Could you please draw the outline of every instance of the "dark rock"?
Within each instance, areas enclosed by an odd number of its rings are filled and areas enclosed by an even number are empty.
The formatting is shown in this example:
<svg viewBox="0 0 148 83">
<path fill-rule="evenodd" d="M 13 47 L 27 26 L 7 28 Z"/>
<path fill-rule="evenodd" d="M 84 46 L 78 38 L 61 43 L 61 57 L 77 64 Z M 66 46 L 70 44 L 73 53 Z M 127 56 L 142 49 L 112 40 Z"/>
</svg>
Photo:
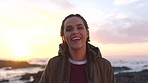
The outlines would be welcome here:
<svg viewBox="0 0 148 83">
<path fill-rule="evenodd" d="M 29 83 L 38 83 L 40 79 L 43 72 L 44 71 L 39 71 L 38 73 L 33 75 L 34 80 L 31 82 Z"/>
<path fill-rule="evenodd" d="M 9 80 L 7 80 L 3 79 L 5 80 L 0 80 L 0 83 L 5 82 L 9 82 Z"/>
<path fill-rule="evenodd" d="M 31 76 L 35 74 L 27 74 L 23 75 L 20 79 L 21 80 L 30 80 Z"/>
<path fill-rule="evenodd" d="M 116 75 L 116 79 L 117 83 L 148 83 L 148 70 L 144 70 L 140 72 L 132 72 L 120 73 Z"/>
<path fill-rule="evenodd" d="M 148 67 L 148 65 L 144 65 L 143 67 Z"/>
<path fill-rule="evenodd" d="M 148 83 L 148 70 L 142 70 L 144 71 L 134 72 L 125 72 L 119 73 L 115 75 L 116 79 L 117 82 L 115 83 Z M 44 71 L 39 71 L 38 73 L 32 74 L 27 74 L 23 75 L 21 79 L 19 80 L 30 80 L 30 79 L 32 76 L 34 80 L 31 82 L 26 82 L 29 83 L 38 83 L 40 79 L 43 72 Z M 0 83 L 4 81 L 7 81 L 8 82 L 10 80 L 4 80 L 2 81 L 0 81 Z M 124 69 L 128 69 L 130 68 L 122 67 L 123 69 L 126 68 Z"/>
<path fill-rule="evenodd" d="M 142 72 L 144 72 L 144 73 L 148 72 L 148 70 L 146 69 L 141 71 Z"/>
<path fill-rule="evenodd" d="M 144 71 L 136 72 L 132 72 L 120 73 L 115 75 L 116 79 L 117 82 L 115 83 L 148 83 L 148 70 L 142 70 Z M 38 83 L 42 74 L 43 71 L 39 71 L 37 74 L 33 74 L 34 81 L 30 82 L 27 83 Z"/>
<path fill-rule="evenodd" d="M 20 80 L 28 80 L 29 81 L 32 76 L 34 80 L 31 82 L 26 82 L 29 83 L 38 83 L 40 79 L 43 72 L 44 71 L 39 71 L 38 73 L 32 74 L 26 74 L 21 77 Z"/>
<path fill-rule="evenodd" d="M 131 70 L 131 68 L 124 66 L 120 67 L 113 67 L 114 72 L 118 72 L 126 70 Z"/>
</svg>

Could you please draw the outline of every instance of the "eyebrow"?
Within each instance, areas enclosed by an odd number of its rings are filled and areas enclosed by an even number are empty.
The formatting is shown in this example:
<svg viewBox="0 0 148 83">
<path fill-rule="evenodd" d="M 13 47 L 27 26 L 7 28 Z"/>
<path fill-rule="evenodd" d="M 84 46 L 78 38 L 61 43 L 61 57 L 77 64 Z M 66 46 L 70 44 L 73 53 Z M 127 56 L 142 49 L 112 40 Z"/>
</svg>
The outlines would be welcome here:
<svg viewBox="0 0 148 83">
<path fill-rule="evenodd" d="M 78 24 L 75 26 L 84 26 L 82 24 Z"/>
<path fill-rule="evenodd" d="M 75 26 L 84 26 L 82 24 L 78 24 Z M 67 27 L 71 27 L 71 25 L 67 25 L 69 26 L 65 26 Z"/>
</svg>

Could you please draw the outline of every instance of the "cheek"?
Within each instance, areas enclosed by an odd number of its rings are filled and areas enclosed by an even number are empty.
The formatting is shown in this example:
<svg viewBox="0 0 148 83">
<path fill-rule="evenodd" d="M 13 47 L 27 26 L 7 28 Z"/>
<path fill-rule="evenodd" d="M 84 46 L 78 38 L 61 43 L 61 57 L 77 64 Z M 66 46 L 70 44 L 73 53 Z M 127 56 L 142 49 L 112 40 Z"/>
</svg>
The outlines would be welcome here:
<svg viewBox="0 0 148 83">
<path fill-rule="evenodd" d="M 67 43 L 70 38 L 68 34 L 66 34 L 64 35 L 64 39 Z"/>
<path fill-rule="evenodd" d="M 66 43 L 67 41 L 67 34 L 64 29 L 64 34 L 63 38 Z"/>
<path fill-rule="evenodd" d="M 87 31 L 82 33 L 84 36 L 85 37 L 87 38 L 89 35 Z"/>
<path fill-rule="evenodd" d="M 89 35 L 89 31 L 86 30 L 86 36 L 88 39 Z"/>
</svg>

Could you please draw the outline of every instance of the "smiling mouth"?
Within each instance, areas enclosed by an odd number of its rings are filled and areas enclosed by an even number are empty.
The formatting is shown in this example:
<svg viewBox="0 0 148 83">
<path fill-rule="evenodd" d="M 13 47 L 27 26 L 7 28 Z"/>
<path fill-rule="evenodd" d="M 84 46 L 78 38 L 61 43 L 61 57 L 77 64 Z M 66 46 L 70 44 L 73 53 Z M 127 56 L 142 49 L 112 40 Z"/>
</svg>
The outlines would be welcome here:
<svg viewBox="0 0 148 83">
<path fill-rule="evenodd" d="M 81 38 L 79 37 L 75 37 L 70 40 L 74 41 L 81 40 Z"/>
</svg>

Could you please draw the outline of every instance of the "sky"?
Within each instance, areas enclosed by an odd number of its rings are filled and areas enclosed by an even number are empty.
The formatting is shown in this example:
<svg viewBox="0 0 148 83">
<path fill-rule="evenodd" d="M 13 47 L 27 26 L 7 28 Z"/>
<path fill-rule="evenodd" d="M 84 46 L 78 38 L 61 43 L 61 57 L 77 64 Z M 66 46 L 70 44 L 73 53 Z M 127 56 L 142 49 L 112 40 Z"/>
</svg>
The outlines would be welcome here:
<svg viewBox="0 0 148 83">
<path fill-rule="evenodd" d="M 23 60 L 27 60 L 35 58 L 50 58 L 56 56 L 58 51 L 59 45 L 62 41 L 60 35 L 60 28 L 62 21 L 67 15 L 72 14 L 76 14 L 76 13 L 80 14 L 87 20 L 89 28 L 90 34 L 90 38 L 91 42 L 90 43 L 100 48 L 100 50 L 103 56 L 142 56 L 148 56 L 148 12 L 148 0 L 0 0 L 0 59 Z"/>
</svg>

